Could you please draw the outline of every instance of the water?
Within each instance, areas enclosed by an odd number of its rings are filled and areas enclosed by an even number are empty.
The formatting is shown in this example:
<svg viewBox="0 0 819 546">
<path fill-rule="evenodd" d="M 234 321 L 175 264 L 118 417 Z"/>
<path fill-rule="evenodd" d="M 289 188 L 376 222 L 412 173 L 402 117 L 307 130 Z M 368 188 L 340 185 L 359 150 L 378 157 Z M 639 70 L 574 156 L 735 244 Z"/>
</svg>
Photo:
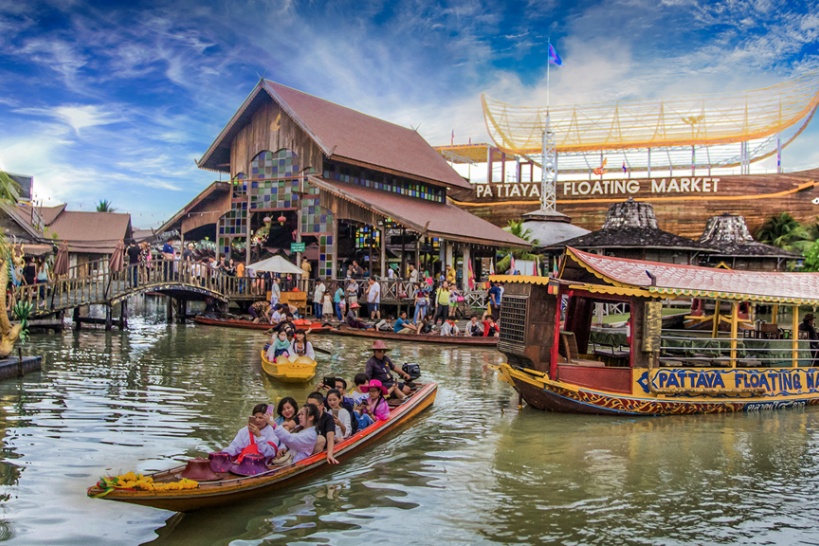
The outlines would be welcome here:
<svg viewBox="0 0 819 546">
<path fill-rule="evenodd" d="M 290 394 L 303 400 L 310 387 L 289 389 L 262 377 L 257 351 L 266 336 L 262 333 L 200 326 L 165 325 L 155 312 L 133 321 L 127 332 L 91 330 L 34 336 L 30 352 L 46 355 L 42 373 L 0 383 L 0 436 L 3 440 L 0 495 L 0 538 L 14 544 L 357 544 L 367 542 L 429 544 L 818 544 L 819 490 L 819 410 L 737 415 L 629 419 L 549 414 L 527 409 L 517 411 L 517 395 L 488 368 L 502 359 L 495 350 L 433 347 L 392 343 L 395 362 L 421 362 L 424 378 L 440 383 L 437 402 L 419 421 L 336 468 L 277 494 L 216 510 L 186 514 L 86 498 L 85 491 L 101 474 L 162 469 L 177 465 L 177 459 L 217 450 L 229 443 L 254 404 Z M 367 340 L 313 337 L 315 345 L 335 353 L 322 356 L 318 375 L 355 375 L 369 355 Z"/>
</svg>

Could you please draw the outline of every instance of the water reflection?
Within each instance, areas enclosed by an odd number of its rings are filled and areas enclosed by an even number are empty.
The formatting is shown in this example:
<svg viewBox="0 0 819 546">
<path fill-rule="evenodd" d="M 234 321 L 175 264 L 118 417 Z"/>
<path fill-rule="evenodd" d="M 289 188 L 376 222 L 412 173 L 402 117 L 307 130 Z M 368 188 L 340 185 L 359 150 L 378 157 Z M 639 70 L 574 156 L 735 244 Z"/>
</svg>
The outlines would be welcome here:
<svg viewBox="0 0 819 546">
<path fill-rule="evenodd" d="M 546 414 L 532 410 L 516 411 L 517 395 L 488 368 L 501 357 L 490 349 L 425 347 L 410 343 L 392 343 L 395 363 L 420 362 L 425 379 L 440 382 L 437 402 L 417 423 L 339 466 L 276 494 L 222 509 L 184 515 L 86 498 L 85 490 L 101 473 L 168 468 L 179 458 L 219 449 L 232 438 L 255 403 L 291 394 L 303 400 L 313 386 L 292 389 L 263 377 L 257 355 L 265 333 L 162 323 L 163 308 L 157 304 L 146 320 L 133 317 L 128 332 L 91 330 L 35 337 L 33 343 L 45 356 L 43 372 L 0 384 L 0 435 L 4 441 L 0 469 L 0 538 L 16 543 L 209 544 L 281 542 L 351 544 L 366 541 L 430 543 L 603 543 L 668 544 L 817 542 L 817 456 L 819 448 L 819 413 L 813 410 L 754 415 L 622 419 Z M 351 379 L 369 355 L 371 341 L 314 337 L 314 344 L 333 353 L 321 355 L 318 375 L 339 375 Z"/>
</svg>

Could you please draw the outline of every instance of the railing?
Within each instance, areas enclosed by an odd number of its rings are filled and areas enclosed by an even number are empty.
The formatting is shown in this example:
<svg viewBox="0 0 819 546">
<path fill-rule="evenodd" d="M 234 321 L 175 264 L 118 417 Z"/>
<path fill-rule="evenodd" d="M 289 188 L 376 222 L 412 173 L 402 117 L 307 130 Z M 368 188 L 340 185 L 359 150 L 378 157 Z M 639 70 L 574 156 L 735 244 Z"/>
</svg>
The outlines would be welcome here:
<svg viewBox="0 0 819 546">
<path fill-rule="evenodd" d="M 381 288 L 381 303 L 399 303 L 403 305 L 410 305 L 414 304 L 415 285 L 422 286 L 422 283 L 413 283 L 405 279 L 381 279 L 377 281 Z M 473 308 L 483 308 L 487 306 L 488 298 L 486 290 L 473 290 L 464 292 L 459 290 L 464 299 L 463 305 Z M 341 286 L 346 294 L 350 281 L 346 279 L 321 279 L 331 294 L 335 291 L 331 286 Z M 317 282 L 316 278 L 307 281 L 302 280 L 298 281 L 300 289 L 306 291 L 308 295 L 308 301 L 311 302 Z M 366 290 L 368 282 L 368 278 L 354 279 L 359 285 L 359 304 L 362 299 L 366 300 Z"/>
<path fill-rule="evenodd" d="M 660 365 L 671 366 L 789 367 L 795 364 L 802 367 L 812 366 L 814 361 L 812 351 L 807 341 L 789 339 L 717 338 L 678 337 L 662 336 Z M 794 346 L 796 342 L 796 358 L 794 358 Z M 736 348 L 730 348 L 733 340 Z"/>
</svg>

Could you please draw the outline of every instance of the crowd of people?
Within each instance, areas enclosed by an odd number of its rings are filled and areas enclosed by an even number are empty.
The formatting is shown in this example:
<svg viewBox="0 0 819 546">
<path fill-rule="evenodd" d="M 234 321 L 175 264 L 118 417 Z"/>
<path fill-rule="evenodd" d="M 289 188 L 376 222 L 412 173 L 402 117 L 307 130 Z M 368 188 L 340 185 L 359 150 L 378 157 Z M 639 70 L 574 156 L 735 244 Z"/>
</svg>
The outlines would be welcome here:
<svg viewBox="0 0 819 546">
<path fill-rule="evenodd" d="M 292 396 L 284 397 L 277 404 L 261 403 L 255 406 L 246 426 L 239 430 L 234 439 L 223 451 L 236 461 L 250 454 L 262 455 L 272 464 L 296 462 L 326 450 L 326 461 L 331 464 L 338 464 L 335 454 L 335 446 L 359 430 L 364 429 L 376 422 L 389 419 L 390 411 L 389 398 L 401 400 L 410 395 L 415 387 L 409 374 L 395 365 L 386 353 L 389 349 L 384 342 L 379 340 L 372 345 L 373 355 L 367 360 L 363 371 L 354 376 L 354 389 L 348 392 L 348 382 L 342 377 L 325 377 L 315 390 L 308 395 L 301 406 Z M 309 347 L 305 332 L 297 332 L 290 349 L 300 342 Z M 396 375 L 404 381 L 397 382 Z"/>
</svg>

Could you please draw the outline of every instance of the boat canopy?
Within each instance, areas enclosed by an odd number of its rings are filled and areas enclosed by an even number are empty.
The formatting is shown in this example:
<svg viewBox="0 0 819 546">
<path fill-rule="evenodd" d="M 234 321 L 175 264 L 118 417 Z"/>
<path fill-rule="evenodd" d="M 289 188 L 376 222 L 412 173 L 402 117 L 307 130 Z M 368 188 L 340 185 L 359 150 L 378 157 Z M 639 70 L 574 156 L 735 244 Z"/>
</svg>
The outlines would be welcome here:
<svg viewBox="0 0 819 546">
<path fill-rule="evenodd" d="M 690 297 L 776 304 L 807 305 L 819 305 L 819 273 L 765 272 L 735 270 L 643 261 L 592 254 L 567 247 L 563 265 L 558 279 L 549 279 L 545 277 L 513 276 L 494 276 L 490 279 L 506 283 L 561 283 L 595 293 L 660 298 Z"/>
</svg>

